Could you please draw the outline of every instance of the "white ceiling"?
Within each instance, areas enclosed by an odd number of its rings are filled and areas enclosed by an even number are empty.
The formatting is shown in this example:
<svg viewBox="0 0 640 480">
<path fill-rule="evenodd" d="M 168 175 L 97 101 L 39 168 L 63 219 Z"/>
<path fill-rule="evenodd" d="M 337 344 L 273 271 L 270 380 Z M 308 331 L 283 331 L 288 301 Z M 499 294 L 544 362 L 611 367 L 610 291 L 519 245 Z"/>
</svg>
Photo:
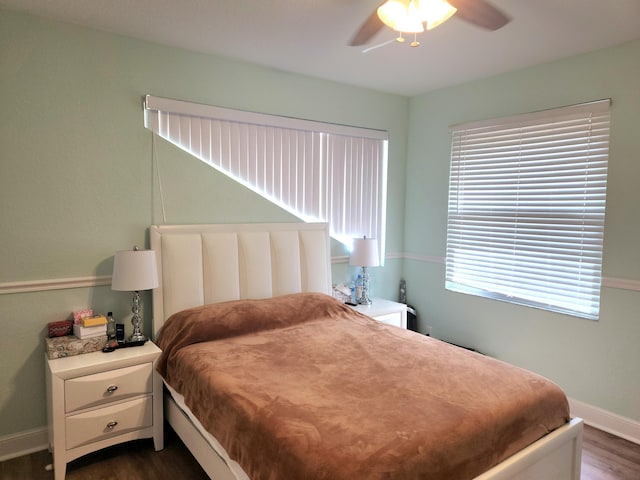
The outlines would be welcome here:
<svg viewBox="0 0 640 480">
<path fill-rule="evenodd" d="M 234 58 L 283 70 L 398 94 L 411 95 L 614 45 L 640 37 L 640 0 L 488 0 L 512 17 L 512 22 L 498 31 L 488 32 L 454 17 L 440 27 L 419 36 L 422 46 L 415 48 L 393 42 L 365 53 L 362 47 L 348 47 L 349 39 L 382 0 L 120 0 L 98 1 L 76 0 L 0 0 L 0 7 L 21 11 L 191 50 Z M 394 32 L 385 28 L 367 46 L 373 46 L 395 38 Z"/>
</svg>

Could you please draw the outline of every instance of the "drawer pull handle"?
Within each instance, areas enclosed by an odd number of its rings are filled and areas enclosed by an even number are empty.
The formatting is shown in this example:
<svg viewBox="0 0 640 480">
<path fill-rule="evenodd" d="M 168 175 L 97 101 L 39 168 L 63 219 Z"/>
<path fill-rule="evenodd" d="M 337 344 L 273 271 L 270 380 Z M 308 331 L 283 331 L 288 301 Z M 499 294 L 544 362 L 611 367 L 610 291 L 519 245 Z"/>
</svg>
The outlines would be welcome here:
<svg viewBox="0 0 640 480">
<path fill-rule="evenodd" d="M 116 421 L 110 421 L 106 426 L 106 427 L 108 430 L 112 430 L 117 426 L 118 422 Z"/>
<path fill-rule="evenodd" d="M 118 388 L 118 386 L 116 385 L 111 385 L 106 389 L 107 393 L 111 393 L 115 392 Z"/>
</svg>

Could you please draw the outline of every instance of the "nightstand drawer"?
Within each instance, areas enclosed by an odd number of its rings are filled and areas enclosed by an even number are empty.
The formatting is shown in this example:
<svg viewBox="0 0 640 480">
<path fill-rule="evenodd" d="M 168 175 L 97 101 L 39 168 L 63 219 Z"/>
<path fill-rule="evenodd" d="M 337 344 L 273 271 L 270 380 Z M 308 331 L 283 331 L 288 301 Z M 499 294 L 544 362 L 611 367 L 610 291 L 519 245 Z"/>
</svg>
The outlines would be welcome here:
<svg viewBox="0 0 640 480">
<path fill-rule="evenodd" d="M 373 318 L 383 323 L 396 326 L 398 327 L 402 327 L 402 317 L 400 312 L 395 313 L 391 313 L 382 315 L 378 315 Z"/>
<path fill-rule="evenodd" d="M 152 363 L 145 363 L 133 366 L 75 378 L 65 381 L 65 409 L 67 413 L 117 400 L 121 400 L 132 396 L 150 393 L 152 389 Z"/>
<path fill-rule="evenodd" d="M 374 298 L 371 305 L 359 305 L 352 307 L 356 310 L 383 323 L 395 326 L 401 328 L 406 328 L 407 309 L 407 305 L 383 299 Z"/>
<path fill-rule="evenodd" d="M 151 397 L 145 397 L 79 414 L 70 416 L 66 420 L 66 448 L 69 449 L 135 430 L 152 426 L 152 404 Z"/>
</svg>

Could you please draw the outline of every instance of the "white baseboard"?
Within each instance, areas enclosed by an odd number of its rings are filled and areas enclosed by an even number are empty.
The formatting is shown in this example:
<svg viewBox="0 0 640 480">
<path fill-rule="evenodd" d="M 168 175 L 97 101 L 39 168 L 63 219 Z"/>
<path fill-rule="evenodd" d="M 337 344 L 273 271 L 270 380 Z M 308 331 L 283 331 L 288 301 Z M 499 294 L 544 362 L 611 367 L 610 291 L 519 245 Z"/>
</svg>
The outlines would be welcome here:
<svg viewBox="0 0 640 480">
<path fill-rule="evenodd" d="M 571 415 L 582 418 L 586 424 L 612 434 L 640 445 L 640 422 L 624 417 L 574 399 L 569 398 Z"/>
<path fill-rule="evenodd" d="M 22 456 L 39 451 L 44 450 L 48 448 L 48 432 L 46 427 L 45 427 L 0 437 L 0 461 L 3 461 Z"/>
</svg>

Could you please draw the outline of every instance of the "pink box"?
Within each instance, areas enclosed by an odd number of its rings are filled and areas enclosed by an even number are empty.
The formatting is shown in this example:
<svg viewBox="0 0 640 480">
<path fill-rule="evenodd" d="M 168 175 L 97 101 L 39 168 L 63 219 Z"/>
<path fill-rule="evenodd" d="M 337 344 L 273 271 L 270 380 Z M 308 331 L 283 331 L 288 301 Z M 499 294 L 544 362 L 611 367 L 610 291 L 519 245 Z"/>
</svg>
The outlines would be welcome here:
<svg viewBox="0 0 640 480">
<path fill-rule="evenodd" d="M 74 324 L 78 324 L 81 323 L 82 318 L 90 316 L 94 315 L 93 314 L 93 310 L 91 309 L 87 309 L 83 310 L 73 311 Z"/>
</svg>

